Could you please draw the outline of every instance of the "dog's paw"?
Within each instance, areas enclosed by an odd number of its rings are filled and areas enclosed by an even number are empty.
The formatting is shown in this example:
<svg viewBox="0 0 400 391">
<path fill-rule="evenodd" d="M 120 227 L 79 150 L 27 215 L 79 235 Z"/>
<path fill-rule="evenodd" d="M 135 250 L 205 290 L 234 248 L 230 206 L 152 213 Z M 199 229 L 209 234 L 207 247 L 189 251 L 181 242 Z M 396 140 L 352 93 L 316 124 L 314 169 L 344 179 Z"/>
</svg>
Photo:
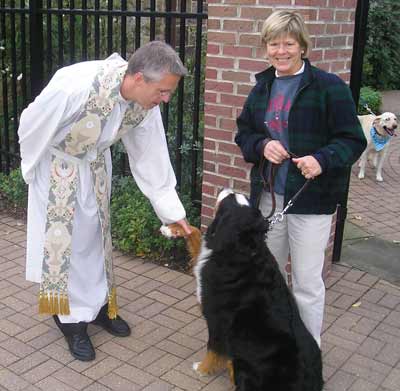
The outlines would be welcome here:
<svg viewBox="0 0 400 391">
<path fill-rule="evenodd" d="M 168 238 L 180 238 L 182 237 L 186 238 L 186 234 L 182 226 L 181 226 L 177 223 L 173 223 L 168 225 L 163 225 L 160 227 L 160 231 L 162 235 Z"/>
<path fill-rule="evenodd" d="M 163 224 L 160 228 L 160 231 L 162 235 L 168 238 L 173 238 L 174 236 L 173 232 L 172 231 L 168 226 L 164 225 Z"/>
<path fill-rule="evenodd" d="M 193 369 L 198 375 L 203 376 L 208 376 L 214 373 L 214 371 L 209 368 L 206 368 L 203 363 L 204 362 L 194 362 L 192 366 Z"/>
<path fill-rule="evenodd" d="M 365 174 L 361 172 L 358 174 L 358 178 L 360 179 L 364 179 L 365 178 Z"/>
<path fill-rule="evenodd" d="M 378 175 L 376 177 L 376 181 L 381 182 L 383 182 L 383 177 Z"/>
<path fill-rule="evenodd" d="M 208 373 L 201 370 L 202 369 L 201 366 L 202 362 L 194 362 L 192 366 L 193 369 L 198 375 L 203 376 L 209 375 L 208 374 Z"/>
</svg>

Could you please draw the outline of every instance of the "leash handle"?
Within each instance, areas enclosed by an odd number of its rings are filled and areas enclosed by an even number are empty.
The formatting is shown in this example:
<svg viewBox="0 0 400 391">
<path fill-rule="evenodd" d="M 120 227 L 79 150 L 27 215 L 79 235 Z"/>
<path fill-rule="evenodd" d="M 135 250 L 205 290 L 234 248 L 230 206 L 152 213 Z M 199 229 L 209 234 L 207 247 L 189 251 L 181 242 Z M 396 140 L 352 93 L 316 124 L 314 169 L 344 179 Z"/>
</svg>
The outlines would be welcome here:
<svg viewBox="0 0 400 391">
<path fill-rule="evenodd" d="M 269 224 L 270 230 L 278 222 L 282 222 L 284 217 L 287 212 L 293 205 L 296 200 L 309 184 L 312 179 L 307 179 L 300 189 L 297 192 L 288 202 L 287 204 L 281 212 L 275 212 L 276 208 L 276 202 L 274 189 L 274 185 L 275 173 L 278 165 L 271 162 L 271 166 L 270 171 L 268 175 L 268 180 L 269 188 L 272 200 L 272 204 L 271 211 L 268 216 L 265 217 L 265 220 L 269 220 Z M 262 181 L 264 191 L 267 187 L 267 182 L 264 177 L 264 168 L 266 160 L 264 156 L 262 156 L 262 160 L 260 164 L 260 174 Z M 287 151 L 291 159 L 300 157 L 289 151 Z M 257 201 L 257 208 L 259 205 L 261 193 Z"/>
<path fill-rule="evenodd" d="M 268 187 L 266 186 L 269 185 L 269 191 L 271 195 L 272 201 L 271 211 L 267 217 L 266 215 L 266 219 L 268 219 L 274 215 L 276 208 L 276 201 L 274 189 L 274 183 L 276 171 L 279 165 L 271 162 L 270 169 L 268 175 L 268 181 L 265 180 L 264 175 L 264 168 L 266 160 L 263 155 L 259 168 L 259 172 L 262 182 L 262 186 L 264 190 Z M 287 151 L 291 159 L 292 158 L 298 158 L 298 156 L 291 152 Z M 256 206 L 259 207 L 261 192 L 257 201 Z"/>
<path fill-rule="evenodd" d="M 264 174 L 264 170 L 266 161 L 267 161 L 263 155 L 262 158 L 261 162 L 259 166 L 259 174 L 261 178 L 263 191 L 264 190 L 266 190 L 268 186 L 269 187 L 269 191 L 271 195 L 272 201 L 272 205 L 270 214 L 265 218 L 268 219 L 274 214 L 276 207 L 276 203 L 274 189 L 274 183 L 276 167 L 277 165 L 271 162 L 271 166 L 268 175 L 268 180 L 265 179 Z M 261 191 L 256 201 L 256 207 L 259 208 L 260 200 L 261 199 L 262 191 Z"/>
</svg>

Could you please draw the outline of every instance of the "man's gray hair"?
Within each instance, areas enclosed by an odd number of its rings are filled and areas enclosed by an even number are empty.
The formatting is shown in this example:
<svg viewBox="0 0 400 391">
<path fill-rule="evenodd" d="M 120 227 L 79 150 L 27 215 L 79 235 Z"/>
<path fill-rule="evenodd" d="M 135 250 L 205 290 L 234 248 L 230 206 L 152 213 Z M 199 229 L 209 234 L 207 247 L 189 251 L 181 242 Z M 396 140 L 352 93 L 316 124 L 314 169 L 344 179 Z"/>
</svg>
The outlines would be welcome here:
<svg viewBox="0 0 400 391">
<path fill-rule="evenodd" d="M 160 41 L 152 41 L 140 47 L 133 53 L 128 62 L 127 74 L 132 75 L 141 71 L 146 81 L 160 81 L 166 74 L 170 73 L 179 76 L 183 76 L 187 75 L 187 69 L 183 64 L 176 51 L 169 45 Z"/>
</svg>

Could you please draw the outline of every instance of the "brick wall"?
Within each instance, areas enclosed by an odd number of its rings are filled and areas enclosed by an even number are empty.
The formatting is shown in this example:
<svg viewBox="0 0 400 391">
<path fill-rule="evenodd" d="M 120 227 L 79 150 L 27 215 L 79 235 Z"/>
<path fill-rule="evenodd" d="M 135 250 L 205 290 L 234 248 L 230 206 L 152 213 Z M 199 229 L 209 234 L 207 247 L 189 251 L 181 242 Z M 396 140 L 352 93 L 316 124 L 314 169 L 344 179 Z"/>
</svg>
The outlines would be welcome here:
<svg viewBox="0 0 400 391">
<path fill-rule="evenodd" d="M 242 192 L 249 193 L 249 165 L 243 161 L 240 151 L 233 141 L 236 130 L 235 121 L 249 92 L 255 81 L 254 75 L 268 66 L 261 49 L 259 33 L 264 20 L 276 9 L 293 9 L 302 14 L 308 26 L 312 40 L 312 50 L 309 57 L 313 64 L 325 70 L 336 73 L 348 83 L 350 76 L 350 63 L 352 52 L 356 0 L 208 0 L 208 37 L 205 94 L 204 175 L 203 179 L 202 218 L 202 225 L 207 227 L 212 218 L 215 201 L 218 190 L 221 186 L 230 187 Z"/>
</svg>

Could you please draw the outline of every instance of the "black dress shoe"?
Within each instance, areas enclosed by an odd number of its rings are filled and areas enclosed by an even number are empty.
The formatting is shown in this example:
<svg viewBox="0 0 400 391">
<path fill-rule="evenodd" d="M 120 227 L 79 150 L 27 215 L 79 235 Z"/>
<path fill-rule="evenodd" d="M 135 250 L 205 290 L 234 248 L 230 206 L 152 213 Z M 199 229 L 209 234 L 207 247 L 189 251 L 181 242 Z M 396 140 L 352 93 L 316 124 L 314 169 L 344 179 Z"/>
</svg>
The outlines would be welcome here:
<svg viewBox="0 0 400 391">
<path fill-rule="evenodd" d="M 131 330 L 129 326 L 126 321 L 124 321 L 121 317 L 117 315 L 116 319 L 109 319 L 108 314 L 108 303 L 101 308 L 101 309 L 95 320 L 91 322 L 91 323 L 99 326 L 103 328 L 111 334 L 115 336 L 122 337 L 126 337 L 131 334 Z"/>
<path fill-rule="evenodd" d="M 91 361 L 95 359 L 95 351 L 90 339 L 87 333 L 87 322 L 71 323 L 61 323 L 57 315 L 53 316 L 56 324 L 62 332 L 68 344 L 69 350 L 73 357 L 81 361 Z"/>
</svg>

